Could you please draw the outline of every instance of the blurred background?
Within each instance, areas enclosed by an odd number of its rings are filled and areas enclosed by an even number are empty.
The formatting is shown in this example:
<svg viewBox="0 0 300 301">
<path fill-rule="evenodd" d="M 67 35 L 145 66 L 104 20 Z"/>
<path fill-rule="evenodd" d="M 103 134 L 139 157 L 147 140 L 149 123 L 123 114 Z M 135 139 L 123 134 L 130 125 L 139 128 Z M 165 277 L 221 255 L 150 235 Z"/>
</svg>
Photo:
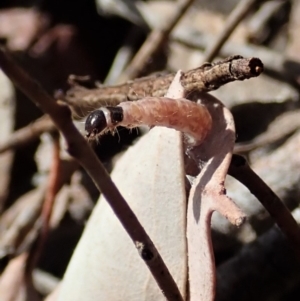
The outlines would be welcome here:
<svg viewBox="0 0 300 301">
<path fill-rule="evenodd" d="M 233 113 L 238 131 L 235 152 L 246 156 L 253 168 L 274 191 L 278 194 L 299 220 L 300 120 L 299 102 L 300 72 L 300 1 L 196 0 L 191 2 L 174 27 L 170 28 L 174 15 L 180 11 L 180 1 L 138 0 L 88 0 L 66 1 L 48 0 L 25 1 L 1 0 L 0 5 L 0 43 L 10 50 L 22 67 L 41 84 L 46 91 L 55 97 L 63 99 L 71 87 L 69 79 L 70 74 L 85 78 L 78 83 L 88 89 L 104 84 L 109 85 L 119 84 L 128 79 L 149 75 L 156 72 L 174 72 L 180 69 L 187 70 L 198 67 L 206 61 L 215 61 L 228 56 L 237 54 L 246 57 L 258 57 L 264 62 L 265 72 L 257 79 L 231 83 L 213 92 Z M 47 197 L 49 179 L 57 160 L 60 164 L 54 208 L 50 223 L 50 229 L 34 269 L 34 285 L 37 292 L 36 298 L 41 300 L 53 290 L 63 275 L 70 258 L 87 220 L 99 195 L 92 182 L 82 169 L 59 148 L 60 156 L 55 155 L 57 136 L 52 125 L 37 121 L 44 114 L 16 88 L 11 83 L 0 71 L 0 255 L 0 271 L 3 278 L 11 260 L 18 254 L 34 250 L 42 219 L 42 205 Z M 229 178 L 227 185 L 228 194 L 242 207 L 249 217 L 249 221 L 240 229 L 233 229 L 224 219 L 214 215 L 213 231 L 215 252 L 219 273 L 217 300 L 299 300 L 300 282 L 299 267 L 284 240 L 274 229 L 272 220 L 253 196 L 241 185 Z M 126 149 L 143 131 L 120 129 L 119 136 L 106 135 L 95 148 L 98 155 L 110 172 L 116 154 Z M 152 31 L 156 31 L 165 36 L 152 53 L 146 53 L 143 65 L 135 70 L 132 60 Z M 241 271 L 232 265 L 239 256 L 243 256 L 245 264 L 253 267 L 262 258 L 272 258 L 272 265 L 277 265 L 273 272 L 269 265 L 264 271 L 258 269 Z M 223 45 L 213 54 L 211 48 L 220 37 L 230 22 L 236 21 L 232 34 L 227 34 Z M 223 277 L 229 270 L 240 279 L 225 288 Z M 254 248 L 261 256 L 251 255 Z M 0 276 L 0 294 L 3 281 Z"/>
</svg>

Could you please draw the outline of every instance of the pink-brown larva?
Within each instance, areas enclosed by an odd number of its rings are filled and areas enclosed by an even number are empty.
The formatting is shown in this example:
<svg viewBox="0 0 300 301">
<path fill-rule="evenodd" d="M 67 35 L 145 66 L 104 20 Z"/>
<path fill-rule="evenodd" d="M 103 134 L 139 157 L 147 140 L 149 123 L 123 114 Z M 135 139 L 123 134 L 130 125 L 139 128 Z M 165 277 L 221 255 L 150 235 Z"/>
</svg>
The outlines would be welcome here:
<svg viewBox="0 0 300 301">
<path fill-rule="evenodd" d="M 117 126 L 132 127 L 136 127 L 141 125 L 156 126 L 163 126 L 175 129 L 188 135 L 190 144 L 195 145 L 201 144 L 211 129 L 212 123 L 211 117 L 205 106 L 190 101 L 186 99 L 174 99 L 163 97 L 149 97 L 133 102 L 124 102 L 115 107 L 104 107 L 94 111 L 86 118 L 85 128 L 87 133 L 87 137 L 94 138 L 108 130 L 114 130 Z"/>
</svg>

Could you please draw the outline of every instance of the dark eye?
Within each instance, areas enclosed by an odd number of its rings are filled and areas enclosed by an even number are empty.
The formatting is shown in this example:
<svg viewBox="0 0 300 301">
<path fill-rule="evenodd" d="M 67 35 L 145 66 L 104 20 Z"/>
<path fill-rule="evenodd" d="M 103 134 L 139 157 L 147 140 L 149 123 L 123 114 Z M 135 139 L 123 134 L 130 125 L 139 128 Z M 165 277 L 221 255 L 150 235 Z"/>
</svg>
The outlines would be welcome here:
<svg viewBox="0 0 300 301">
<path fill-rule="evenodd" d="M 98 134 L 102 132 L 107 126 L 107 122 L 104 114 L 102 110 L 96 110 L 91 113 L 88 116 L 85 122 L 85 126 L 86 136 L 89 138 L 93 138 Z"/>
</svg>

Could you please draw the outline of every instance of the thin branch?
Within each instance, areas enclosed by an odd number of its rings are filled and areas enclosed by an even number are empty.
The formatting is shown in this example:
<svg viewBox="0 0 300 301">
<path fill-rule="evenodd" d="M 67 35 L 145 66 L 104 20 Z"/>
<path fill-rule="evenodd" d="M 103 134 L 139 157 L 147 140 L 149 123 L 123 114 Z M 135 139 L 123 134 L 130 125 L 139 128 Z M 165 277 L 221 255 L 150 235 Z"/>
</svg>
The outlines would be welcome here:
<svg viewBox="0 0 300 301">
<path fill-rule="evenodd" d="M 52 162 L 51 168 L 49 174 L 48 186 L 42 211 L 42 215 L 44 226 L 43 224 L 42 234 L 45 238 L 48 235 L 50 220 L 54 204 L 55 198 L 59 188 L 59 183 L 58 183 L 61 166 L 60 153 L 60 147 L 59 136 L 57 132 L 52 134 L 53 149 Z"/>
<path fill-rule="evenodd" d="M 229 170 L 229 174 L 235 178 L 248 188 L 253 195 L 259 200 L 269 213 L 277 224 L 278 226 L 285 235 L 300 261 L 300 229 L 297 223 L 288 209 L 275 193 L 264 182 L 250 167 L 247 162 L 244 158 L 238 155 L 234 155 L 232 159 L 231 164 Z"/>
<path fill-rule="evenodd" d="M 298 78 L 300 71 L 300 66 L 299 62 L 283 54 L 262 46 L 259 46 L 251 44 L 247 45 L 238 43 L 228 42 L 224 46 L 220 51 L 220 57 L 226 57 L 238 53 L 243 56 L 249 57 L 254 56 L 259 57 L 264 62 L 265 72 L 277 78 L 286 82 L 291 82 L 299 87 Z M 189 47 L 201 50 L 205 49 L 213 38 L 213 36 L 194 29 L 184 27 L 180 30 L 174 31 L 173 38 L 176 41 Z"/>
<path fill-rule="evenodd" d="M 245 17 L 253 6 L 258 0 L 240 0 L 234 10 L 231 13 L 227 19 L 227 20 L 224 26 L 223 30 L 214 42 L 209 46 L 207 48 L 204 54 L 203 61 L 210 61 L 215 58 L 218 53 L 226 41 L 238 25 Z"/>
<path fill-rule="evenodd" d="M 147 39 L 141 47 L 140 49 L 133 59 L 130 64 L 125 70 L 123 77 L 122 76 L 121 81 L 137 78 L 142 72 L 147 64 L 147 62 L 163 45 L 173 29 L 194 1 L 195 0 L 179 0 L 176 10 L 173 16 L 169 19 L 167 23 L 163 29 L 154 29 L 150 34 Z"/>
<path fill-rule="evenodd" d="M 143 250 L 139 249 L 142 258 L 154 277 L 167 300 L 183 300 L 179 290 L 170 273 L 153 243 L 131 209 L 114 184 L 95 154 L 85 140 L 72 123 L 70 109 L 64 104 L 57 102 L 44 91 L 39 84 L 26 74 L 25 71 L 18 66 L 3 48 L 0 48 L 0 65 L 2 69 L 15 85 L 19 88 L 38 106 L 51 117 L 53 121 L 64 136 L 66 140 L 68 148 L 68 152 L 79 161 L 89 174 L 112 208 L 116 215 L 131 238 L 135 246 L 139 245 L 143 245 Z"/>
<path fill-rule="evenodd" d="M 170 85 L 174 78 L 175 73 L 165 75 L 146 77 L 124 83 L 124 84 L 113 86 L 103 86 L 99 88 L 91 89 L 84 88 L 77 85 L 70 89 L 67 93 L 65 100 L 76 109 L 79 115 L 85 115 L 93 110 L 105 105 L 116 105 L 124 101 L 129 101 L 137 100 L 146 96 L 161 97 L 165 95 Z M 264 69 L 263 63 L 257 58 L 245 58 L 235 55 L 218 62 L 212 63 L 207 63 L 197 68 L 182 73 L 180 81 L 187 95 L 194 91 L 207 92 L 214 90 L 227 83 L 238 80 L 243 80 L 258 76 Z"/>
<path fill-rule="evenodd" d="M 49 173 L 48 186 L 46 191 L 41 214 L 42 219 L 42 223 L 41 228 L 37 237 L 36 244 L 34 244 L 28 259 L 26 272 L 28 277 L 32 280 L 32 272 L 36 265 L 40 257 L 47 239 L 50 226 L 50 220 L 53 210 L 56 195 L 59 190 L 60 185 L 59 184 L 60 179 L 59 175 L 61 167 L 60 152 L 59 136 L 58 132 L 52 133 L 53 149 L 53 155 L 51 168 Z"/>
</svg>

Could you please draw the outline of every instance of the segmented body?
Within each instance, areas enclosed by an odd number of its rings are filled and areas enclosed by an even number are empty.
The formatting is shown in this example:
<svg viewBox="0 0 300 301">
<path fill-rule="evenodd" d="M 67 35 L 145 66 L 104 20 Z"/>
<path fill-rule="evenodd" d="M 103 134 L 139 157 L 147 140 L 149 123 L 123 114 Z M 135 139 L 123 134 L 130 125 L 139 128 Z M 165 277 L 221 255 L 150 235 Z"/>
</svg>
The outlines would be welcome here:
<svg viewBox="0 0 300 301">
<path fill-rule="evenodd" d="M 142 125 L 155 126 L 163 126 L 175 129 L 188 135 L 190 144 L 195 145 L 199 144 L 204 140 L 211 128 L 212 124 L 211 116 L 206 108 L 200 104 L 195 103 L 185 99 L 175 99 L 165 98 L 148 97 L 135 102 L 124 102 L 115 107 L 104 107 L 94 111 L 87 117 L 85 127 L 87 133 L 87 137 L 94 138 L 102 134 L 108 130 L 113 130 L 118 126 L 122 126 L 131 128 Z"/>
</svg>

